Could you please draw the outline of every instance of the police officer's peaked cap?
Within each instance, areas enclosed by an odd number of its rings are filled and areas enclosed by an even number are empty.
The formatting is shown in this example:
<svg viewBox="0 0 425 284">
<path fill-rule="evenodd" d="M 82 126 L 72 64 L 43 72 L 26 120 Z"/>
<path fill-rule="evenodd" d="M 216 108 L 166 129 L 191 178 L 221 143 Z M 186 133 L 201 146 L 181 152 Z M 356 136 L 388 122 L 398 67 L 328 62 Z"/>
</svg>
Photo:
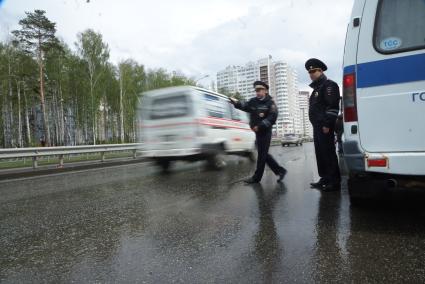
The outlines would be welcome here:
<svg viewBox="0 0 425 284">
<path fill-rule="evenodd" d="M 319 67 L 322 71 L 326 71 L 327 69 L 327 67 L 325 63 L 324 64 L 321 60 L 314 58 L 310 58 L 312 59 L 307 60 L 305 64 L 305 67 L 307 71 L 314 69 L 318 69 Z"/>
<path fill-rule="evenodd" d="M 267 85 L 265 82 L 261 81 L 255 81 L 253 85 L 255 89 L 256 88 L 259 87 L 263 87 L 267 89 L 268 91 L 269 89 L 268 83 Z"/>
</svg>

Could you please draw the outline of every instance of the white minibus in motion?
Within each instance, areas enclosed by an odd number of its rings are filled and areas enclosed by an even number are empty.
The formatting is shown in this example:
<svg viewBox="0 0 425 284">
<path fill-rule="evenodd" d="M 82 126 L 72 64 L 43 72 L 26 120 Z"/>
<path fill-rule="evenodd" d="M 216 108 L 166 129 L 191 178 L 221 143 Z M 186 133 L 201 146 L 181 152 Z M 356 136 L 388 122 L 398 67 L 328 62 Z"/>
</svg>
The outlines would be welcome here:
<svg viewBox="0 0 425 284">
<path fill-rule="evenodd" d="M 217 169 L 225 165 L 224 154 L 232 154 L 243 155 L 254 161 L 256 152 L 255 141 L 255 135 L 250 128 L 247 114 L 234 108 L 228 101 L 227 96 L 201 88 L 189 86 L 180 86 L 160 89 L 144 93 L 139 110 L 140 125 L 139 130 L 139 140 L 142 144 L 142 154 L 156 162 L 164 170 L 168 170 L 172 162 L 180 160 L 191 161 L 206 160 L 210 166 Z"/>
</svg>

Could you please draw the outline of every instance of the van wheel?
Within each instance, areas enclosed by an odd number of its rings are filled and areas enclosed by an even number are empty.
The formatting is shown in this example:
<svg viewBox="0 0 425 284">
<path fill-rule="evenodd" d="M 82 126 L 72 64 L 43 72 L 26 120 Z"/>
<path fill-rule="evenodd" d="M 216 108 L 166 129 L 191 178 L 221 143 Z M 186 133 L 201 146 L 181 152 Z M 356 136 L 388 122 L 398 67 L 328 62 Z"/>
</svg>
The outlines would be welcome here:
<svg viewBox="0 0 425 284">
<path fill-rule="evenodd" d="M 215 170 L 219 170 L 223 169 L 226 165 L 225 157 L 225 153 L 223 149 L 222 151 L 216 152 L 218 153 L 214 154 L 207 158 L 207 162 L 208 168 Z"/>
<path fill-rule="evenodd" d="M 170 169 L 171 165 L 171 161 L 169 160 L 156 160 L 156 164 L 161 168 L 162 172 L 168 172 Z"/>
</svg>

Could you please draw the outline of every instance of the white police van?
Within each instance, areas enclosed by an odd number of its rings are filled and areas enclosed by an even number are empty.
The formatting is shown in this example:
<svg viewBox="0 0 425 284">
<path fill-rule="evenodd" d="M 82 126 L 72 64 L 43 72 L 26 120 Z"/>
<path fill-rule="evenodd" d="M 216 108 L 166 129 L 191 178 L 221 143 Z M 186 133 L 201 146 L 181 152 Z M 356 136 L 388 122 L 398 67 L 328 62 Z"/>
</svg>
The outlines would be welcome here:
<svg viewBox="0 0 425 284">
<path fill-rule="evenodd" d="M 343 99 L 344 113 L 344 158 L 350 172 L 349 187 L 350 194 L 353 200 L 375 193 L 371 191 L 367 184 L 386 193 L 389 188 L 419 187 L 425 189 L 425 0 L 355 0 L 347 32 L 344 55 Z"/>
<path fill-rule="evenodd" d="M 165 88 L 144 93 L 139 110 L 140 123 L 139 130 L 139 141 L 143 143 L 142 150 L 143 155 L 153 160 L 166 171 L 171 163 L 178 160 L 190 161 L 207 160 L 211 167 L 220 168 L 225 165 L 224 154 L 232 154 L 243 155 L 255 161 L 255 135 L 250 128 L 247 114 L 234 108 L 228 101 L 226 96 L 201 88 L 188 86 Z"/>
</svg>

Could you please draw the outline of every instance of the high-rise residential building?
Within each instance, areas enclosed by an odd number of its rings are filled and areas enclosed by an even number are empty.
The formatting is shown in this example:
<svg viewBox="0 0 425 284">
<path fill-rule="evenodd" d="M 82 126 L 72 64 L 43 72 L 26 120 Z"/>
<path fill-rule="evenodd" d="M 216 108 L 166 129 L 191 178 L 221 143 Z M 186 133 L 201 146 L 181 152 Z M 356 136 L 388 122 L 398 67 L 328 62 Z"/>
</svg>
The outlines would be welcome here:
<svg viewBox="0 0 425 284">
<path fill-rule="evenodd" d="M 233 93 L 231 94 L 239 93 L 241 97 L 247 100 L 256 95 L 253 86 L 253 81 L 260 80 L 265 82 L 270 85 L 269 93 L 275 101 L 279 111 L 279 116 L 276 124 L 273 129 L 274 136 L 281 136 L 285 133 L 297 133 L 302 134 L 301 130 L 302 126 L 299 113 L 298 100 L 298 82 L 297 73 L 294 68 L 282 61 L 274 61 L 272 57 L 268 56 L 267 58 L 260 59 L 255 62 L 249 62 L 243 66 L 229 66 L 217 73 L 217 88 L 219 92 Z"/>
<path fill-rule="evenodd" d="M 313 129 L 309 119 L 308 110 L 309 112 L 309 99 L 310 93 L 307 91 L 300 91 L 298 97 L 300 114 L 301 126 L 301 132 L 304 136 L 313 137 Z"/>
</svg>

